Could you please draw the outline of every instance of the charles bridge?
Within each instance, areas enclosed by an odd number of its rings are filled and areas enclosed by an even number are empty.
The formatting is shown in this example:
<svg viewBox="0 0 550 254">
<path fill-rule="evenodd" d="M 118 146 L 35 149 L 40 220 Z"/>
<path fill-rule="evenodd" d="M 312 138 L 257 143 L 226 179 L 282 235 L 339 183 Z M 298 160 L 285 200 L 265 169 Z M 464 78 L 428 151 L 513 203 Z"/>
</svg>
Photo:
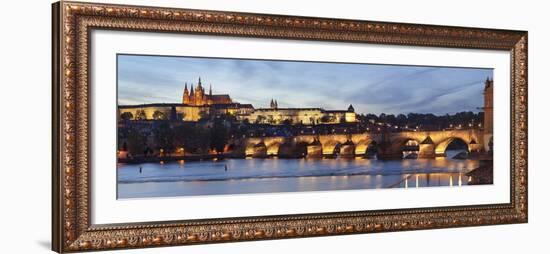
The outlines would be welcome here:
<svg viewBox="0 0 550 254">
<path fill-rule="evenodd" d="M 446 156 L 446 149 L 453 140 L 459 139 L 468 146 L 468 152 L 473 153 L 488 151 L 488 137 L 484 137 L 483 131 L 478 129 L 465 129 L 463 130 L 419 131 L 412 131 L 381 133 L 366 133 L 352 134 L 302 135 L 287 137 L 282 136 L 268 137 L 249 137 L 230 140 L 230 147 L 235 155 L 259 158 L 272 156 L 281 157 L 331 157 L 335 156 L 350 157 L 366 156 L 375 152 L 378 159 L 396 159 L 403 158 L 403 151 L 418 151 L 418 158 L 432 158 Z"/>
</svg>

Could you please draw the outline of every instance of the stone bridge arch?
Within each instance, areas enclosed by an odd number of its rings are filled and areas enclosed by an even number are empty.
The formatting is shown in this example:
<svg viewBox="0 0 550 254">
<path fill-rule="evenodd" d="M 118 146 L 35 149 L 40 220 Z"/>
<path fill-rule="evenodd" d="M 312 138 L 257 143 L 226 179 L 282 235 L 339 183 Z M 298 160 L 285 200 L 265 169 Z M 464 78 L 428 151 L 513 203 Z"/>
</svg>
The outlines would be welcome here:
<svg viewBox="0 0 550 254">
<path fill-rule="evenodd" d="M 340 145 L 340 151 L 339 155 L 342 157 L 345 157 L 350 158 L 355 157 L 355 152 L 356 146 L 352 140 L 351 139 L 349 140 Z"/>
<path fill-rule="evenodd" d="M 374 141 L 370 139 L 364 139 L 357 141 L 355 144 L 355 155 L 358 156 L 363 156 L 367 155 L 368 150 L 370 145 L 372 145 Z"/>
<path fill-rule="evenodd" d="M 417 131 L 386 133 L 369 133 L 347 134 L 323 135 L 300 135 L 292 137 L 254 137 L 232 140 L 231 144 L 234 149 L 233 154 L 240 156 L 265 157 L 272 156 L 295 157 L 311 157 L 334 156 L 337 150 L 341 156 L 366 156 L 369 152 L 369 147 L 373 149 L 373 144 L 376 144 L 376 152 L 381 159 L 387 158 L 400 159 L 403 157 L 403 149 L 408 140 L 413 140 L 418 143 L 419 148 L 418 157 L 428 158 L 432 158 L 436 156 L 445 156 L 445 151 L 450 143 L 455 139 L 460 139 L 466 143 L 470 152 L 484 151 L 488 144 L 481 130 L 450 130 L 448 131 Z"/>
<path fill-rule="evenodd" d="M 323 156 L 334 156 L 337 151 L 341 148 L 342 144 L 351 139 L 351 135 L 343 134 L 337 134 L 335 135 L 320 135 L 318 136 L 318 140 L 320 143 L 322 148 L 322 152 Z"/>
<path fill-rule="evenodd" d="M 269 137 L 265 138 L 251 138 L 247 139 L 244 145 L 245 147 L 245 157 L 252 157 L 261 158 L 271 156 L 278 156 L 279 152 L 279 148 L 285 141 L 285 137 Z"/>
<path fill-rule="evenodd" d="M 384 142 L 378 146 L 378 157 L 384 159 L 403 159 L 403 151 L 406 145 L 409 141 L 413 141 L 418 144 L 419 144 L 423 141 L 418 138 L 420 137 L 402 136 L 398 136 L 390 140 L 390 142 Z"/>
<path fill-rule="evenodd" d="M 394 133 L 391 137 L 392 140 L 401 140 L 405 138 L 416 140 L 419 144 L 419 157 L 430 158 L 437 156 L 446 156 L 445 151 L 450 143 L 455 139 L 459 139 L 468 145 L 469 152 L 479 152 L 483 150 L 483 133 L 479 130 L 447 130 L 443 131 L 434 131 L 406 132 Z"/>
<path fill-rule="evenodd" d="M 253 144 L 255 143 L 249 143 L 246 147 L 245 152 L 245 156 L 248 157 L 260 158 L 267 157 L 267 147 L 263 141 L 260 141 L 260 142 Z"/>
<path fill-rule="evenodd" d="M 308 145 L 306 146 L 307 150 L 307 157 L 310 158 L 318 158 L 323 156 L 323 146 L 321 142 L 317 139 L 315 139 L 311 142 L 306 144 Z"/>
<path fill-rule="evenodd" d="M 342 143 L 340 141 L 336 140 L 327 140 L 323 143 L 321 143 L 322 149 L 322 154 L 325 156 L 330 156 L 335 155 L 337 148 L 339 151 L 339 147 L 340 149 Z"/>
<path fill-rule="evenodd" d="M 467 147 L 468 153 L 475 153 L 480 151 L 480 149 L 481 145 L 474 139 L 466 139 L 463 137 L 450 137 L 442 141 L 435 146 L 435 155 L 439 157 L 445 157 L 448 146 L 455 140 L 459 140 L 464 143 Z"/>
<path fill-rule="evenodd" d="M 300 157 L 298 158 L 306 157 L 308 154 L 308 143 L 304 141 L 300 141 L 302 142 L 298 142 L 294 143 L 291 149 L 292 149 L 291 156 L 294 157 Z"/>
<path fill-rule="evenodd" d="M 278 156 L 280 151 L 280 148 L 283 143 L 278 142 L 274 142 L 269 145 L 266 145 L 266 150 L 267 156 Z"/>
</svg>

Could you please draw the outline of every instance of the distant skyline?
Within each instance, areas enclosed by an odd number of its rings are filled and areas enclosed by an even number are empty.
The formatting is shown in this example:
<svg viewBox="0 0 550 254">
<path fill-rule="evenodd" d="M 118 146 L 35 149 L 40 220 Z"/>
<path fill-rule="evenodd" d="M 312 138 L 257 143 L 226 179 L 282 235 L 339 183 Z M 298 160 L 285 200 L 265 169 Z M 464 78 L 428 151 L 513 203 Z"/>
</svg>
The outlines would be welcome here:
<svg viewBox="0 0 550 254">
<path fill-rule="evenodd" d="M 153 103 L 181 103 L 183 90 L 185 82 L 196 87 L 199 75 L 207 92 L 211 83 L 214 94 L 229 94 L 234 101 L 241 103 L 250 103 L 256 108 L 269 107 L 270 99 L 276 99 L 280 108 L 295 107 L 311 107 L 329 109 L 346 109 L 351 103 L 359 114 L 381 114 L 433 113 L 437 115 L 450 114 L 463 111 L 478 112 L 483 105 L 483 91 L 485 79 L 493 77 L 493 69 L 412 66 L 282 61 L 160 56 L 118 55 L 118 105 L 131 105 Z"/>
</svg>

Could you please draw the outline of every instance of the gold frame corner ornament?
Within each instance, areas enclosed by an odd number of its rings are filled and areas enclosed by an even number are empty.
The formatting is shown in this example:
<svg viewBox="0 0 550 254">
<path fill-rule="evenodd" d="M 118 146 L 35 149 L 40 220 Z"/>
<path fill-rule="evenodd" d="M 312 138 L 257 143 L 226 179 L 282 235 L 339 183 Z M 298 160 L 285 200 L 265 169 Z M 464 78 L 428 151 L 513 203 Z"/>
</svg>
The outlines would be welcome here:
<svg viewBox="0 0 550 254">
<path fill-rule="evenodd" d="M 52 13 L 52 95 L 53 116 L 52 120 L 53 148 L 52 171 L 52 242 L 53 250 L 60 252 L 163 246 L 236 241 L 411 230 L 500 224 L 527 223 L 527 31 L 519 31 L 411 24 L 289 16 L 182 9 L 86 3 L 59 2 L 53 4 Z M 89 152 L 89 126 L 90 111 L 88 99 L 90 33 L 91 29 L 206 34 L 211 35 L 366 43 L 420 46 L 506 50 L 511 52 L 511 203 L 496 204 L 351 212 L 231 218 L 102 225 L 92 225 L 90 219 Z"/>
</svg>

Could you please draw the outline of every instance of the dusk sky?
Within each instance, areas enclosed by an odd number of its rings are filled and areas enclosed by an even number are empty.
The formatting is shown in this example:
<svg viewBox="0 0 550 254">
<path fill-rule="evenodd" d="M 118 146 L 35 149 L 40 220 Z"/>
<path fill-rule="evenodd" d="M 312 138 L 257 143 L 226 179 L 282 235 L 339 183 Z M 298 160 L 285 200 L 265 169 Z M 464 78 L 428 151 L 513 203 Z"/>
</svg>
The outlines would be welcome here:
<svg viewBox="0 0 550 254">
<path fill-rule="evenodd" d="M 324 63 L 206 58 L 118 55 L 118 105 L 130 105 L 152 103 L 181 103 L 182 95 L 185 82 L 196 85 L 199 75 L 206 90 L 212 84 L 213 94 L 229 94 L 233 101 L 252 104 L 255 108 L 268 107 L 271 99 L 276 99 L 280 108 L 295 107 L 320 107 L 326 109 L 346 109 L 352 103 L 357 113 L 391 114 L 408 113 L 433 113 L 438 115 L 463 111 L 479 111 L 478 107 L 483 107 L 483 89 L 486 78 L 492 78 L 493 69 L 430 67 L 360 64 Z"/>
</svg>

